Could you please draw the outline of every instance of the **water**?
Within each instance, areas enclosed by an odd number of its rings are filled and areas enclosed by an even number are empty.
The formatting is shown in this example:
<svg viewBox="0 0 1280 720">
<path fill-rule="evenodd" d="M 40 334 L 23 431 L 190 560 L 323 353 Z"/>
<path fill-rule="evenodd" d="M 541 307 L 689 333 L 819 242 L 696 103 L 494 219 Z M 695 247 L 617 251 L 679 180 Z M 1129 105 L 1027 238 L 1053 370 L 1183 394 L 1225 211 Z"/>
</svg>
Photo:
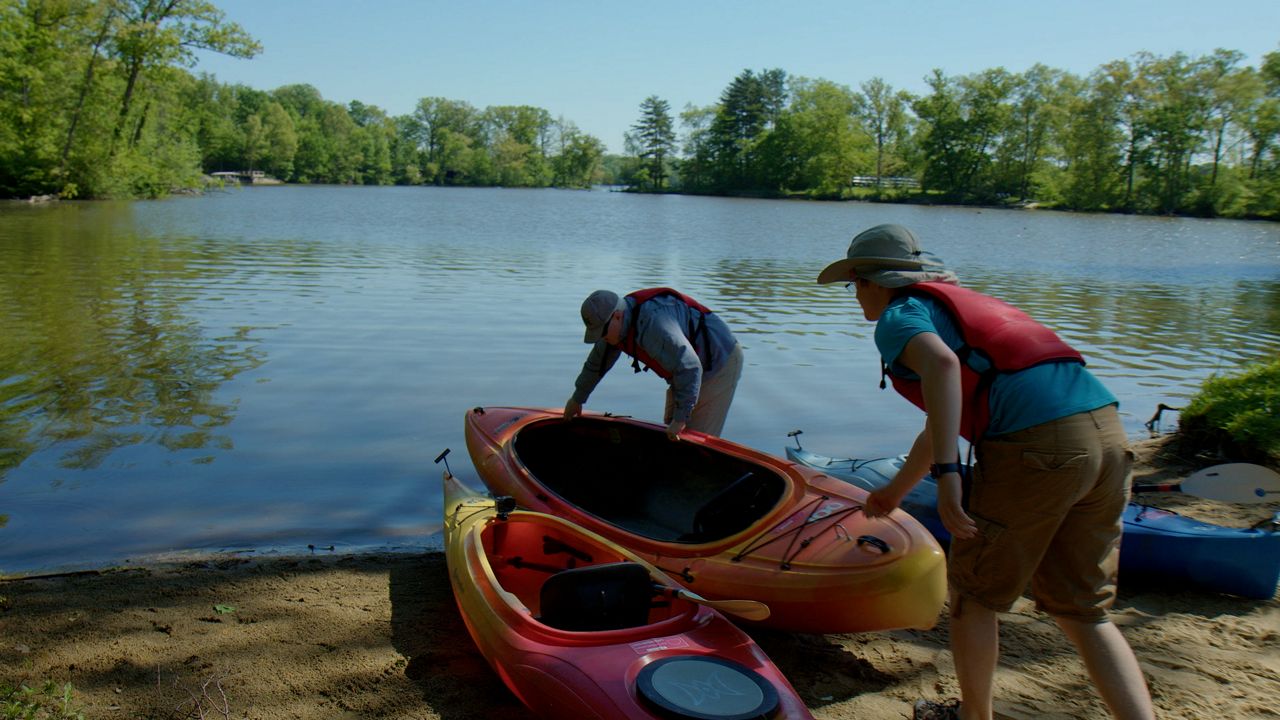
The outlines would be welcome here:
<svg viewBox="0 0 1280 720">
<path fill-rule="evenodd" d="M 591 290 L 673 285 L 718 310 L 743 341 L 747 365 L 724 436 L 777 454 L 796 428 L 807 448 L 868 457 L 905 452 L 923 417 L 890 391 L 881 391 L 871 329 L 846 291 L 813 283 L 819 269 L 842 255 L 852 234 L 880 221 L 909 225 L 973 287 L 1009 299 L 1060 332 L 1120 398 L 1127 429 L 1137 437 L 1159 403 L 1179 405 L 1211 374 L 1275 356 L 1280 347 L 1280 228 L 1272 224 L 843 203 L 818 203 L 501 189 L 271 187 L 154 202 L 0 206 L 0 571 L 14 573 L 94 567 L 172 551 L 238 549 L 261 553 L 429 546 L 441 513 L 438 454 L 447 448 L 454 473 L 478 485 L 461 436 L 464 410 L 481 405 L 561 406 L 589 348 L 582 343 L 578 304 Z M 586 407 L 660 420 L 663 384 L 651 374 L 635 375 L 620 362 Z"/>
</svg>

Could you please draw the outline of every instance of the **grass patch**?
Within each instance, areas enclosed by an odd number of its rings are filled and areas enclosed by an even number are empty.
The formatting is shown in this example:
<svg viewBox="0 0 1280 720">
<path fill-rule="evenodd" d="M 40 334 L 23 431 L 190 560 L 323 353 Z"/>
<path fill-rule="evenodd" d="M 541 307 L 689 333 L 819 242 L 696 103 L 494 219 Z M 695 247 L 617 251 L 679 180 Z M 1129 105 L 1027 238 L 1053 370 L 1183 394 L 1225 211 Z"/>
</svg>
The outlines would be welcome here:
<svg viewBox="0 0 1280 720">
<path fill-rule="evenodd" d="M 1250 366 L 1236 374 L 1210 377 L 1181 411 L 1178 436 L 1185 449 L 1193 454 L 1211 455 L 1231 460 L 1269 464 L 1280 464 L 1280 357 L 1271 361 Z"/>
<path fill-rule="evenodd" d="M 70 683 L 60 685 L 50 680 L 38 688 L 34 688 L 21 684 L 14 686 L 0 681 L 0 718 L 7 720 L 83 720 L 83 714 L 75 708 L 72 701 L 73 689 Z"/>
</svg>

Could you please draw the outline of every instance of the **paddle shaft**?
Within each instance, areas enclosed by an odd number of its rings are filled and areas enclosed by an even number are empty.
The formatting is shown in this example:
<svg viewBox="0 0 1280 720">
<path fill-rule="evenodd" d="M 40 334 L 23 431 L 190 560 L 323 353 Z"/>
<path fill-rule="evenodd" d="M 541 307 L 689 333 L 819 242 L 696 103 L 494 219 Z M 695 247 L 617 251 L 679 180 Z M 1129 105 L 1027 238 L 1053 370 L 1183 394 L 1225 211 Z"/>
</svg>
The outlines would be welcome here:
<svg viewBox="0 0 1280 720">
<path fill-rule="evenodd" d="M 750 620 L 764 620 L 769 617 L 770 611 L 767 605 L 759 601 L 734 599 L 726 600 L 709 600 L 689 591 L 681 589 L 673 590 L 677 596 L 694 603 L 702 605 L 730 614 Z"/>
<path fill-rule="evenodd" d="M 1170 492 L 1186 494 L 1180 486 L 1180 483 L 1164 483 L 1162 484 L 1140 484 L 1132 486 L 1132 493 L 1161 493 Z"/>
<path fill-rule="evenodd" d="M 720 611 L 750 620 L 766 620 L 770 615 L 770 609 L 764 602 L 734 599 L 724 600 L 709 600 L 689 591 L 655 582 L 654 590 L 668 590 L 674 595 L 696 604 L 707 606 Z M 525 561 L 518 557 L 509 559 L 507 563 L 514 566 L 554 574 L 570 568 Z"/>
<path fill-rule="evenodd" d="M 1166 483 L 1162 484 L 1141 484 L 1132 486 L 1132 493 L 1154 493 L 1173 492 L 1204 497 L 1208 499 L 1217 499 L 1209 496 L 1213 493 L 1195 492 L 1190 492 L 1181 487 L 1181 483 Z M 1266 497 L 1270 495 L 1280 495 L 1280 490 L 1271 490 L 1260 487 L 1252 489 L 1253 495 L 1259 499 L 1255 502 L 1270 502 Z"/>
</svg>

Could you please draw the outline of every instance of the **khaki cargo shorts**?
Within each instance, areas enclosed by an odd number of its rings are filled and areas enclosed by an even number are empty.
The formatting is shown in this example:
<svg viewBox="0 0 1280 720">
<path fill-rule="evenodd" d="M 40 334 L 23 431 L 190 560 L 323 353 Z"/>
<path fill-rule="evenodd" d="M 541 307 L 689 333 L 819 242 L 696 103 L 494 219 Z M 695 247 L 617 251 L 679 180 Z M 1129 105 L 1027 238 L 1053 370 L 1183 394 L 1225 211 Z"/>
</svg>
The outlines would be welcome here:
<svg viewBox="0 0 1280 720">
<path fill-rule="evenodd" d="M 977 445 L 977 463 L 966 509 L 981 531 L 969 540 L 952 539 L 948 563 L 949 581 L 954 592 L 998 612 L 1007 611 L 1030 584 L 1037 606 L 1048 614 L 1089 622 L 1103 621 L 1115 597 L 1123 512 L 1129 498 L 1129 479 L 1134 457 L 1114 406 L 1108 406 L 985 440 Z"/>
</svg>

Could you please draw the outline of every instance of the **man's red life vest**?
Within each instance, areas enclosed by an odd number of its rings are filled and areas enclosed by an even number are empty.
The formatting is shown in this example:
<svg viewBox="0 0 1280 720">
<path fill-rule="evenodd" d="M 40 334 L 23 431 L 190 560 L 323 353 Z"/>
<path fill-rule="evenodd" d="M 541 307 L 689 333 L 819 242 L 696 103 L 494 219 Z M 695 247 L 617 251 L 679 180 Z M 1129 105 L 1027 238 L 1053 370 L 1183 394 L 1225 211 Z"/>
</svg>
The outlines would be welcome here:
<svg viewBox="0 0 1280 720">
<path fill-rule="evenodd" d="M 655 287 L 629 293 L 626 297 L 635 300 L 632 321 L 625 337 L 620 340 L 618 347 L 634 358 L 632 366 L 637 373 L 643 370 L 651 370 L 664 379 L 670 381 L 673 373 L 656 362 L 636 341 L 636 336 L 640 307 L 646 302 L 656 297 L 669 295 L 677 297 L 688 306 L 700 313 L 696 326 L 687 329 L 686 334 L 692 344 L 701 335 L 703 341 L 704 371 L 709 370 L 710 356 L 710 348 L 709 339 L 706 335 L 704 316 L 712 311 L 691 297 L 667 287 Z"/>
<path fill-rule="evenodd" d="M 1051 330 L 1032 319 L 1024 312 L 1002 301 L 959 286 L 940 282 L 924 282 L 911 285 L 908 292 L 932 297 L 942 302 L 955 322 L 963 342 L 955 351 L 961 362 L 962 402 L 961 435 L 973 443 L 984 436 L 990 421 L 989 390 L 997 374 L 1019 371 L 1045 362 L 1085 362 L 1081 354 L 1063 341 Z M 922 384 L 919 380 L 896 377 L 882 359 L 883 373 L 889 376 L 896 391 L 918 407 L 925 409 Z"/>
</svg>

